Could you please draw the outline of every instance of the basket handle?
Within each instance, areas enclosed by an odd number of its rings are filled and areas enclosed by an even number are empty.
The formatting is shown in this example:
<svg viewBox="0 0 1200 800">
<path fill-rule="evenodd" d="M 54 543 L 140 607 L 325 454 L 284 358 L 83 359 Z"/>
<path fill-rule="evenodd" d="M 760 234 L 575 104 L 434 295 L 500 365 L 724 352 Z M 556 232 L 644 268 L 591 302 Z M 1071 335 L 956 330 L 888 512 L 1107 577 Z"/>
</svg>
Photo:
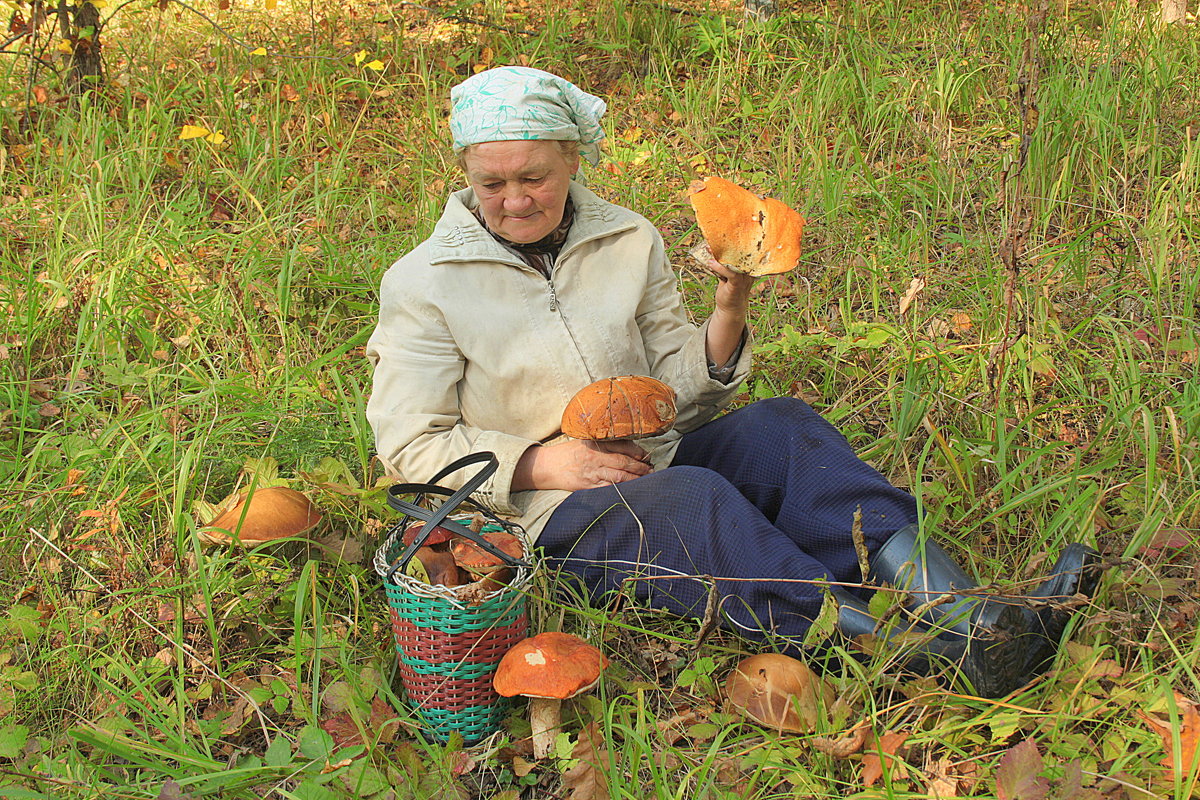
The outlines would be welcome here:
<svg viewBox="0 0 1200 800">
<path fill-rule="evenodd" d="M 489 478 L 498 469 L 499 461 L 493 452 L 484 451 L 463 456 L 442 469 L 427 483 L 406 483 L 394 484 L 388 488 L 388 505 L 394 509 L 426 522 L 386 575 L 384 580 L 391 580 L 396 572 L 404 568 L 438 525 Z M 463 530 L 457 533 L 469 539 L 477 546 L 513 567 L 530 567 L 527 562 L 513 558 L 475 532 L 463 526 Z M 482 462 L 483 467 L 454 492 L 436 485 L 437 481 L 458 470 Z M 448 495 L 447 499 L 432 512 L 419 505 L 400 499 L 402 495 L 415 494 Z"/>
</svg>

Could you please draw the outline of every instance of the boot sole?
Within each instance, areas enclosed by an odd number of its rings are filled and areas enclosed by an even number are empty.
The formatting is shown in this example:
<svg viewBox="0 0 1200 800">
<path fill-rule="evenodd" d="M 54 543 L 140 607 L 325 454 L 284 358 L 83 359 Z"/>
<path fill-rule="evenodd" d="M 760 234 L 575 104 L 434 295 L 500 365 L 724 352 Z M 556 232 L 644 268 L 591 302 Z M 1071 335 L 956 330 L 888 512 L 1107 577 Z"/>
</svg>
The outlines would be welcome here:
<svg viewBox="0 0 1200 800">
<path fill-rule="evenodd" d="M 1027 682 L 1030 656 L 1029 631 L 1022 608 L 993 600 L 987 602 L 975 618 L 973 630 L 958 668 L 977 696 L 991 698 L 1003 696 Z"/>
</svg>

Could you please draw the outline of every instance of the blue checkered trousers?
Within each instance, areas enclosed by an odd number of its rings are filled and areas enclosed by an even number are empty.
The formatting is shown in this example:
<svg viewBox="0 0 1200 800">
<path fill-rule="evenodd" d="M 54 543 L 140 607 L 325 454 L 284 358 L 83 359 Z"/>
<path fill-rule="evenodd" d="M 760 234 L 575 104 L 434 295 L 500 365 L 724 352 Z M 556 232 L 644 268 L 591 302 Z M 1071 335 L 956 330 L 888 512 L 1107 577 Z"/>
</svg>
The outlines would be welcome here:
<svg viewBox="0 0 1200 800">
<path fill-rule="evenodd" d="M 698 617 L 704 612 L 713 579 L 722 598 L 722 623 L 729 629 L 755 641 L 770 641 L 785 649 L 802 637 L 822 605 L 822 589 L 811 581 L 831 580 L 855 585 L 863 581 L 851 535 L 855 511 L 861 507 L 861 527 L 868 550 L 872 554 L 894 531 L 917 520 L 915 500 L 853 454 L 847 439 L 802 400 L 773 397 L 733 411 L 684 436 L 670 468 L 608 487 L 573 492 L 555 511 L 538 540 L 551 566 L 579 579 L 595 604 L 626 584 L 637 598 L 681 616 Z"/>
</svg>

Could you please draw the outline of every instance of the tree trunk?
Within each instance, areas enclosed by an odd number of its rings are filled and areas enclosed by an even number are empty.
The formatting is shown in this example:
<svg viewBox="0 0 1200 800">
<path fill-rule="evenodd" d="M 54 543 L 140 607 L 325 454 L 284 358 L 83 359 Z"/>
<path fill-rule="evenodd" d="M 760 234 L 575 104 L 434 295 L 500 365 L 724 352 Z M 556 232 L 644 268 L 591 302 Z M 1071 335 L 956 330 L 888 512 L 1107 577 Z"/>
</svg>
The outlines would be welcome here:
<svg viewBox="0 0 1200 800">
<path fill-rule="evenodd" d="M 1185 20 L 1187 0 L 1161 0 L 1161 19 L 1164 24 L 1181 23 Z"/>
<path fill-rule="evenodd" d="M 73 11 L 66 5 L 65 0 L 61 0 L 58 9 L 60 26 L 64 39 L 71 44 L 68 67 L 67 82 L 73 93 L 79 94 L 100 88 L 103 73 L 100 41 L 101 23 L 99 9 L 90 2 L 83 0 Z"/>
<path fill-rule="evenodd" d="M 744 13 L 747 18 L 758 21 L 766 21 L 774 17 L 778 9 L 776 0 L 744 0 Z"/>
</svg>

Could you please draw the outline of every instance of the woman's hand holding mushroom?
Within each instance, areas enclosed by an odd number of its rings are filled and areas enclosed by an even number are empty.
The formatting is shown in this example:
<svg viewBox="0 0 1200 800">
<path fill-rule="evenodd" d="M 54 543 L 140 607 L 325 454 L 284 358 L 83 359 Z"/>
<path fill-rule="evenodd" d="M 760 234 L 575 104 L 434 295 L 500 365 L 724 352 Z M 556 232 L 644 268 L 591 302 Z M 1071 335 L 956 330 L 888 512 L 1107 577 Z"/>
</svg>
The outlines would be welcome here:
<svg viewBox="0 0 1200 800">
<path fill-rule="evenodd" d="M 659 380 L 643 376 L 622 376 L 597 381 L 583 388 L 569 402 L 562 416 L 562 431 L 570 440 L 552 445 L 531 447 L 523 455 L 514 473 L 513 488 L 518 491 L 526 489 L 562 489 L 570 491 L 595 488 L 623 482 L 648 474 L 651 470 L 648 452 L 630 440 L 660 435 L 673 427 L 676 414 L 674 390 Z"/>
<path fill-rule="evenodd" d="M 631 441 L 625 440 L 610 442 L 568 440 L 555 445 L 530 447 L 523 455 L 514 473 L 513 488 L 518 491 L 530 489 L 560 489 L 570 491 L 589 489 L 623 482 L 648 474 L 650 469 L 647 452 Z"/>
</svg>

